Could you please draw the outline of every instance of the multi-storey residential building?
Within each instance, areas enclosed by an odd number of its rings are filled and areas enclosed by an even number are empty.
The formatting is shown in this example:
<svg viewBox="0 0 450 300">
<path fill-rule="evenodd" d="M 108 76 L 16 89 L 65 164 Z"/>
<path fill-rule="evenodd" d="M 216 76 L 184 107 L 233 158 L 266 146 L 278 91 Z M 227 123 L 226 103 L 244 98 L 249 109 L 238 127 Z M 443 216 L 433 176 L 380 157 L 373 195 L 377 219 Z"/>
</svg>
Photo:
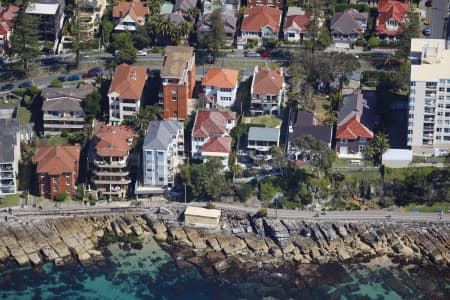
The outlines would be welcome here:
<svg viewBox="0 0 450 300">
<path fill-rule="evenodd" d="M 62 130 L 75 131 L 83 129 L 85 123 L 84 120 L 84 113 L 83 102 L 87 95 L 95 91 L 95 89 L 91 87 L 85 88 L 46 88 L 41 91 L 41 95 L 43 99 L 42 109 L 43 115 L 44 135 L 50 135 L 61 134 Z"/>
<path fill-rule="evenodd" d="M 84 40 L 83 41 L 92 39 L 96 37 L 99 31 L 99 27 L 100 21 L 102 17 L 106 7 L 106 0 L 78 0 L 78 7 L 79 11 L 78 18 L 78 23 L 80 36 L 80 40 Z"/>
<path fill-rule="evenodd" d="M 212 0 L 201 0 L 202 14 L 209 14 L 213 12 L 213 11 L 217 9 L 221 9 L 223 13 L 225 13 L 233 16 L 237 16 L 240 6 L 240 1 L 238 0 L 218 0 L 220 1 Z"/>
<path fill-rule="evenodd" d="M 402 26 L 405 24 L 406 18 L 406 14 L 409 8 L 409 3 L 395 0 L 379 0 L 377 8 L 378 12 L 378 16 L 376 20 L 376 34 L 382 37 L 395 37 L 402 30 Z"/>
<path fill-rule="evenodd" d="M 55 146 L 37 147 L 34 159 L 37 165 L 36 170 L 37 175 L 39 196 L 54 199 L 58 193 L 66 193 L 73 195 L 75 190 L 75 186 L 78 176 L 80 149 L 80 145 L 76 145 L 74 146 Z"/>
<path fill-rule="evenodd" d="M 343 12 L 335 13 L 330 21 L 330 32 L 334 42 L 335 48 L 349 48 L 365 31 L 367 29 L 368 13 L 359 12 L 354 9 L 348 9 Z"/>
<path fill-rule="evenodd" d="M 60 32 L 62 28 L 64 20 L 65 0 L 34 0 L 29 2 L 27 7 L 25 11 L 26 14 L 34 15 L 39 17 L 39 22 L 38 27 L 40 35 L 40 41 L 45 42 L 53 43 L 52 51 L 56 52 L 58 47 L 59 39 Z"/>
<path fill-rule="evenodd" d="M 192 133 L 191 146 L 192 158 L 203 160 L 205 163 L 209 158 L 216 157 L 222 161 L 224 168 L 228 167 L 229 152 L 231 151 L 231 145 L 232 139 L 229 135 L 232 128 L 236 127 L 236 113 L 232 112 L 208 111 L 199 111 L 196 116 Z"/>
<path fill-rule="evenodd" d="M 336 137 L 336 150 L 338 157 L 362 159 L 363 155 L 363 150 L 373 137 L 374 135 L 373 131 L 376 126 L 378 120 L 375 111 L 375 99 L 370 98 L 371 101 L 367 98 L 359 90 L 354 93 L 345 96 L 339 109 L 336 124 L 337 122 Z"/>
<path fill-rule="evenodd" d="M 118 198 L 124 198 L 128 192 L 128 186 L 131 181 L 129 174 L 128 161 L 130 148 L 135 134 L 131 128 L 124 126 L 102 126 L 96 134 L 90 145 L 89 154 L 89 167 L 91 171 L 91 183 L 101 199 L 105 197 L 109 199 Z"/>
<path fill-rule="evenodd" d="M 188 102 L 192 95 L 195 85 L 195 59 L 194 48 L 186 46 L 167 46 L 164 51 L 164 58 L 161 73 L 161 77 L 163 86 L 162 90 L 163 104 L 163 118 L 168 119 L 183 120 L 189 115 Z"/>
<path fill-rule="evenodd" d="M 270 150 L 273 146 L 279 146 L 280 132 L 280 128 L 255 127 L 249 127 L 247 149 L 254 152 L 254 155 L 266 155 Z"/>
<path fill-rule="evenodd" d="M 262 7 L 247 8 L 244 13 L 243 20 L 241 28 L 241 43 L 246 43 L 250 39 L 255 39 L 260 43 L 262 38 L 278 38 L 280 27 L 282 12 L 278 9 L 269 7 L 261 6 Z"/>
<path fill-rule="evenodd" d="M 249 8 L 265 6 L 266 7 L 278 8 L 278 9 L 282 10 L 284 6 L 284 0 L 248 0 L 247 3 L 247 7 Z"/>
<path fill-rule="evenodd" d="M 313 15 L 312 11 L 306 11 L 299 7 L 289 7 L 287 13 L 283 31 L 284 35 L 284 39 L 287 41 L 302 41 L 308 39 L 312 36 L 308 27 L 311 21 Z"/>
<path fill-rule="evenodd" d="M 10 6 L 0 7 L 0 48 L 5 50 L 5 46 L 8 44 L 11 33 L 12 33 L 14 21 L 17 14 L 19 10 L 19 7 L 14 5 L 8 5 Z"/>
<path fill-rule="evenodd" d="M 250 111 L 251 115 L 262 115 L 266 114 L 275 115 L 280 115 L 281 106 L 284 96 L 285 90 L 285 86 L 283 68 L 267 69 L 269 68 L 259 68 L 259 66 L 255 66 L 251 88 L 250 92 L 251 96 L 251 102 Z"/>
<path fill-rule="evenodd" d="M 118 31 L 135 31 L 137 28 L 137 26 L 142 26 L 145 24 L 145 20 L 149 13 L 149 9 L 144 3 L 139 0 L 133 0 L 130 2 L 120 2 L 113 7 L 113 20 L 115 25 L 114 29 Z"/>
<path fill-rule="evenodd" d="M 239 71 L 230 69 L 219 69 L 209 69 L 206 75 L 202 79 L 202 85 L 204 89 L 207 107 L 213 107 L 228 108 L 233 107 L 235 103 L 237 90 L 238 86 L 238 81 Z"/>
<path fill-rule="evenodd" d="M 427 154 L 433 151 L 433 149 L 450 149 L 450 51 L 446 46 L 446 41 L 443 39 L 412 39 L 411 44 L 411 52 L 410 56 L 411 66 L 408 124 L 408 134 L 407 145 L 417 154 Z"/>
<path fill-rule="evenodd" d="M 151 121 L 147 130 L 143 145 L 142 156 L 142 178 L 136 187 L 135 192 L 138 195 L 145 194 L 162 193 L 173 186 L 177 169 L 184 156 L 184 142 L 183 123 L 173 120 L 163 120 L 159 121 Z"/>
<path fill-rule="evenodd" d="M 17 190 L 16 183 L 16 178 L 18 174 L 19 163 L 21 156 L 20 146 L 19 127 L 17 116 L 17 107 L 5 107 L 0 109 L 0 194 L 15 194 Z"/>
<path fill-rule="evenodd" d="M 133 66 L 126 64 L 117 65 L 108 93 L 109 103 L 109 123 L 113 125 L 118 125 L 123 121 L 135 117 L 139 111 L 142 101 L 147 78 L 147 70 L 145 67 Z"/>
<path fill-rule="evenodd" d="M 237 19 L 234 15 L 222 12 L 220 14 L 225 34 L 226 38 L 227 45 L 232 45 L 236 33 L 237 27 Z M 211 14 L 204 14 L 199 17 L 197 24 L 197 35 L 203 35 L 209 32 L 211 24 L 210 20 Z"/>
</svg>

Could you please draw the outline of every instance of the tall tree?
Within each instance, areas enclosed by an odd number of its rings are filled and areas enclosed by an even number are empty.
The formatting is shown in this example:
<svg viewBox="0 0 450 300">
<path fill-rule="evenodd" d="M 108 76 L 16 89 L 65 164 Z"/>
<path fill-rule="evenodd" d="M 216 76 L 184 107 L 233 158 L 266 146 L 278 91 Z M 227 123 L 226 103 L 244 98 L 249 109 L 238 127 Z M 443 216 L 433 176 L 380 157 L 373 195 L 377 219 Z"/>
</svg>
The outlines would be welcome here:
<svg viewBox="0 0 450 300">
<path fill-rule="evenodd" d="M 286 155 L 283 150 L 278 146 L 274 146 L 270 149 L 270 153 L 272 156 L 271 164 L 273 169 L 274 168 L 278 167 L 280 168 L 281 176 L 286 176 L 287 174 L 288 161 Z"/>
<path fill-rule="evenodd" d="M 116 35 L 114 35 L 112 44 L 114 49 L 118 51 L 118 53 L 116 57 L 118 63 L 126 63 L 131 64 L 136 60 L 137 52 L 136 48 L 134 46 L 132 38 L 130 33 L 127 31 L 128 32 L 123 32 Z"/>
<path fill-rule="evenodd" d="M 84 106 L 85 118 L 86 122 L 91 122 L 100 113 L 101 109 L 101 104 L 100 106 L 101 98 L 101 94 L 97 92 L 93 92 L 93 93 L 87 95 L 85 100 L 84 102 Z"/>
<path fill-rule="evenodd" d="M 213 63 L 215 62 L 217 58 L 220 54 L 220 49 L 225 45 L 226 37 L 224 27 L 221 16 L 221 9 L 216 9 L 210 14 L 208 21 L 209 27 L 209 31 L 199 36 L 199 46 L 207 51 L 208 54 L 211 55 Z"/>
<path fill-rule="evenodd" d="M 407 61 L 409 57 L 410 52 L 411 40 L 412 38 L 416 38 L 420 36 L 420 26 L 418 14 L 410 11 L 408 13 L 408 21 L 402 31 L 400 36 L 396 53 L 397 56 L 402 57 Z"/>
<path fill-rule="evenodd" d="M 374 137 L 364 149 L 363 151 L 363 155 L 365 159 L 373 161 L 375 165 L 380 165 L 381 163 L 381 159 L 383 154 L 389 147 L 389 139 L 387 134 L 382 132 L 379 132 L 374 135 Z"/>
<path fill-rule="evenodd" d="M 14 25 L 14 31 L 11 38 L 11 52 L 18 55 L 23 64 L 24 71 L 28 73 L 30 69 L 30 63 L 36 56 L 40 54 L 39 35 L 38 29 L 36 25 L 39 23 L 39 17 L 32 15 L 26 15 L 25 10 L 29 2 L 24 2 L 16 18 Z"/>
<path fill-rule="evenodd" d="M 75 1 L 75 5 L 73 11 L 73 17 L 71 25 L 71 35 L 73 38 L 72 45 L 72 49 L 75 53 L 75 62 L 78 67 L 80 60 L 80 46 L 81 38 L 80 40 L 79 19 L 79 12 L 78 3 L 79 2 Z"/>
<path fill-rule="evenodd" d="M 103 41 L 104 44 L 109 44 L 111 39 L 111 32 L 113 31 L 114 27 L 114 25 L 108 20 L 104 20 L 102 24 L 101 29 Z"/>
</svg>

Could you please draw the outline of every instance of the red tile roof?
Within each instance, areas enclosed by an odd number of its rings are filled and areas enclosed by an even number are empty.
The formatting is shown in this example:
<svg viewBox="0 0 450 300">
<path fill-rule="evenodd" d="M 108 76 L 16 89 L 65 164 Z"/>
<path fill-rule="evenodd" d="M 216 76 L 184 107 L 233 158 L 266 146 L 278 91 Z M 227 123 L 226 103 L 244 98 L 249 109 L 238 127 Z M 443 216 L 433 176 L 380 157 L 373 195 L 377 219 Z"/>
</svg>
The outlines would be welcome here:
<svg viewBox="0 0 450 300">
<path fill-rule="evenodd" d="M 196 117 L 192 134 L 192 137 L 203 138 L 208 137 L 211 135 L 220 135 L 226 133 L 226 125 L 229 120 L 236 120 L 236 112 L 203 111 L 199 111 L 196 116 Z"/>
<path fill-rule="evenodd" d="M 36 152 L 34 159 L 37 164 L 37 173 L 40 174 L 45 173 L 51 175 L 59 175 L 67 173 L 76 173 L 80 154 L 80 145 L 76 145 L 74 146 L 55 146 L 37 147 Z"/>
<path fill-rule="evenodd" d="M 113 17 L 116 18 L 120 18 L 124 17 L 129 14 L 134 20 L 139 19 L 137 18 L 142 18 L 149 14 L 149 8 L 145 6 L 144 5 L 140 0 L 134 0 L 131 2 L 121 2 L 120 1 L 118 5 L 113 6 Z"/>
<path fill-rule="evenodd" d="M 350 119 L 342 125 L 338 126 L 336 134 L 336 138 L 339 139 L 344 139 L 355 140 L 358 138 L 373 138 L 373 132 L 362 124 L 360 122 L 360 118 L 356 115 Z"/>
<path fill-rule="evenodd" d="M 14 5 L 10 5 L 6 7 L 0 7 L 0 34 L 3 35 L 5 34 L 13 28 L 13 23 L 16 16 L 19 10 L 19 7 Z"/>
<path fill-rule="evenodd" d="M 217 69 L 209 69 L 206 75 L 202 79 L 202 86 L 212 86 L 220 88 L 235 88 L 237 84 L 239 72 L 240 71 L 236 70 L 219 68 Z"/>
<path fill-rule="evenodd" d="M 307 26 L 311 19 L 312 13 L 311 11 L 307 11 L 302 15 L 291 15 L 286 17 L 286 19 L 284 27 L 285 30 L 293 26 L 299 28 L 301 32 L 308 32 Z"/>
<path fill-rule="evenodd" d="M 115 92 L 119 94 L 119 99 L 130 99 L 137 100 L 141 98 L 147 78 L 147 70 L 145 67 L 133 66 L 126 64 L 122 64 L 117 67 L 110 86 L 108 94 Z"/>
<path fill-rule="evenodd" d="M 264 68 L 260 68 L 253 79 L 253 94 L 264 95 L 266 94 L 271 95 L 278 95 L 283 86 L 284 80 L 284 76 L 282 75 L 282 71 L 278 68 L 272 69 Z"/>
<path fill-rule="evenodd" d="M 241 28 L 241 31 L 260 32 L 263 27 L 267 25 L 271 27 L 275 32 L 279 32 L 280 28 L 281 15 L 281 11 L 275 8 L 268 7 L 264 6 L 257 6 L 259 7 L 250 8 L 246 9 L 244 13 L 244 17 Z"/>
<path fill-rule="evenodd" d="M 97 155 L 104 157 L 122 157 L 127 155 L 130 148 L 131 140 L 134 135 L 134 131 L 130 127 L 124 126 L 102 126 L 96 134 L 98 141 L 95 147 Z"/>
<path fill-rule="evenodd" d="M 403 20 L 409 8 L 409 4 L 398 1 L 392 0 L 380 0 L 378 3 L 378 11 L 379 15 L 377 19 L 377 24 L 376 29 L 377 33 L 383 33 L 389 35 L 394 35 L 402 30 L 400 24 L 396 31 L 386 29 L 386 22 L 391 19 L 395 19 L 398 23 L 402 23 Z"/>
<path fill-rule="evenodd" d="M 229 153 L 231 150 L 232 138 L 228 136 L 224 136 L 226 137 L 213 137 L 211 138 L 203 145 L 202 152 L 208 152 L 225 153 Z"/>
</svg>

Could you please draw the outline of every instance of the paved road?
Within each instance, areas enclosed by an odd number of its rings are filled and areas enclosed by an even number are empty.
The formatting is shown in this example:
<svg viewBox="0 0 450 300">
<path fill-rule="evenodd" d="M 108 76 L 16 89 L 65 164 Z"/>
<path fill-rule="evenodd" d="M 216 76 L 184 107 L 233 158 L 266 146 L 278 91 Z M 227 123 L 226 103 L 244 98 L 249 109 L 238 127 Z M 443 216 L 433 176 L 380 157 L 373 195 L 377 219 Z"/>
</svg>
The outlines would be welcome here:
<svg viewBox="0 0 450 300">
<path fill-rule="evenodd" d="M 431 28 L 431 34 L 428 38 L 435 38 L 439 39 L 442 38 L 446 38 L 447 34 L 447 26 L 448 8 L 449 2 L 446 0 L 433 0 L 432 7 L 425 7 L 424 5 L 425 1 L 422 1 L 421 6 L 419 6 L 425 10 L 426 17 L 432 22 L 429 26 L 425 25 L 424 28 L 426 27 Z"/>
<path fill-rule="evenodd" d="M 357 221 L 366 222 L 370 221 L 377 222 L 381 221 L 396 222 L 409 222 L 413 223 L 418 222 L 422 223 L 427 222 L 450 223 L 450 213 L 444 213 L 441 220 L 439 213 L 400 212 L 394 211 L 377 210 L 341 211 L 329 211 L 325 216 L 312 211 L 302 211 L 278 209 L 268 209 L 268 213 L 270 217 L 311 220 L 320 221 Z M 96 214 L 116 212 L 145 213 L 149 209 L 158 207 L 185 206 L 183 205 L 200 206 L 204 206 L 205 202 L 194 202 L 186 204 L 180 203 L 172 203 L 164 201 L 155 202 L 153 201 L 148 201 L 143 204 L 143 208 L 134 208 L 130 207 L 130 202 L 118 202 L 105 203 L 95 206 L 87 206 L 83 205 L 79 202 L 65 202 L 58 207 L 51 205 L 44 205 L 42 210 L 30 207 L 26 208 L 22 208 L 14 207 L 12 216 L 18 217 L 22 216 L 26 217 L 31 216 L 44 216 L 52 215 L 56 216 L 63 215 L 69 215 Z M 231 203 L 213 203 L 218 209 L 229 209 L 254 214 L 259 210 L 259 207 L 253 206 L 248 206 Z"/>
</svg>

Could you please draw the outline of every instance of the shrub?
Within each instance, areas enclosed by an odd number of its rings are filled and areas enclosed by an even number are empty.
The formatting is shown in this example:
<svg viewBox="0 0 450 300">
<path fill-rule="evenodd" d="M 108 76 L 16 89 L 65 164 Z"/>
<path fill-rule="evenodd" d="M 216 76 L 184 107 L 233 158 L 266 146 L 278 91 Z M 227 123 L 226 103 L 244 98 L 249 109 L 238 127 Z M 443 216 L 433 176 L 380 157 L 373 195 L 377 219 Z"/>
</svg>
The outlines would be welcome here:
<svg viewBox="0 0 450 300">
<path fill-rule="evenodd" d="M 251 185 L 249 184 L 240 184 L 236 189 L 236 195 L 238 199 L 240 202 L 244 202 L 249 199 L 252 194 L 252 192 L 253 190 Z"/>
<path fill-rule="evenodd" d="M 205 207 L 207 209 L 215 209 L 216 208 L 215 205 L 210 202 L 209 201 Z"/>
<path fill-rule="evenodd" d="M 266 217 L 267 217 L 268 213 L 267 209 L 266 208 L 262 208 L 260 209 L 259 209 L 255 216 L 259 218 Z"/>
<path fill-rule="evenodd" d="M 59 202 L 64 202 L 66 200 L 67 196 L 68 195 L 64 192 L 60 192 L 56 194 L 55 197 L 54 201 Z"/>
</svg>

